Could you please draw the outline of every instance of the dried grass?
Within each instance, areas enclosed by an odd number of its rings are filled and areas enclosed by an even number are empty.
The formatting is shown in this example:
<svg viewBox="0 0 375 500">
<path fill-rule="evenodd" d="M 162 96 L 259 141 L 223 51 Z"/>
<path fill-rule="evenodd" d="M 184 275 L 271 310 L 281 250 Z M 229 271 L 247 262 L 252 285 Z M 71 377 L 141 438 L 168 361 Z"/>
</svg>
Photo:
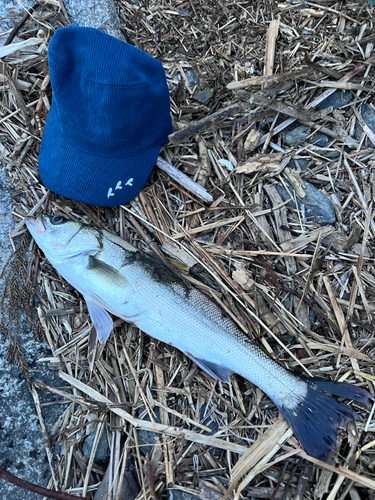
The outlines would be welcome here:
<svg viewBox="0 0 375 500">
<path fill-rule="evenodd" d="M 180 273 L 215 299 L 248 335 L 278 361 L 291 369 L 337 380 L 353 380 L 373 392 L 375 278 L 374 259 L 374 155 L 372 131 L 365 127 L 359 142 L 353 139 L 354 126 L 361 118 L 355 107 L 365 102 L 374 105 L 373 17 L 366 2 L 338 3 L 291 3 L 231 2 L 216 0 L 147 0 L 142 3 L 117 0 L 117 6 L 128 41 L 159 59 L 165 67 L 172 97 L 171 107 L 176 132 L 161 156 L 203 187 L 213 201 L 205 204 L 181 178 L 174 181 L 162 170 L 155 168 L 149 182 L 137 198 L 122 208 L 102 209 L 68 201 L 45 191 L 38 178 L 38 148 L 51 97 L 45 52 L 8 54 L 2 81 L 2 161 L 13 190 L 13 215 L 19 223 L 12 237 L 24 234 L 23 217 L 38 211 L 59 213 L 109 230 L 168 261 L 169 256 L 182 261 Z M 41 424 L 52 471 L 50 487 L 93 497 L 106 472 L 93 459 L 101 431 L 107 434 L 111 447 L 111 459 L 106 478 L 111 498 L 116 499 L 128 469 L 129 457 L 134 457 L 141 490 L 139 497 L 156 499 L 170 485 L 206 498 L 235 497 L 274 498 L 333 498 L 374 498 L 374 441 L 373 411 L 357 406 L 359 441 L 353 427 L 339 437 L 338 452 L 330 466 L 305 454 L 268 398 L 250 383 L 233 376 L 229 385 L 218 384 L 172 347 L 156 342 L 121 320 L 115 320 L 115 330 L 105 348 L 97 345 L 83 300 L 57 274 L 37 250 L 33 264 L 27 268 L 30 283 L 37 285 L 40 323 L 51 349 L 51 357 L 45 360 L 66 384 L 62 390 L 36 383 L 33 394 L 38 409 L 37 389 L 56 393 L 69 405 L 49 433 Z M 304 213 L 287 209 L 274 187 L 274 180 L 290 179 L 296 192 L 306 179 L 335 200 L 337 227 L 320 227 L 305 219 Z M 324 149 L 306 143 L 297 150 L 283 152 L 279 133 L 296 119 L 331 136 L 332 142 Z M 57 27 L 67 24 L 56 0 L 36 9 L 18 36 L 28 40 L 43 28 L 46 42 Z M 344 108 L 313 112 L 313 108 L 338 87 L 354 93 L 354 100 Z M 140 428 L 160 434 L 147 458 L 142 455 L 138 435 Z M 83 458 L 79 445 L 98 423 L 91 459 Z M 289 158 L 307 158 L 311 164 L 304 172 L 289 171 Z M 268 116 L 276 117 L 273 128 L 261 137 L 254 124 Z M 193 99 L 195 90 L 214 88 L 214 97 L 205 105 Z M 7 305 L 12 314 L 23 301 L 8 293 L 15 273 L 9 275 Z M 58 460 L 51 455 L 48 437 L 62 445 Z M 206 414 L 220 426 L 211 436 Z M 188 79 L 191 68 L 200 76 L 193 88 Z M 266 42 L 270 24 L 280 34 Z M 17 92 L 9 80 L 9 74 L 23 90 Z M 269 144 L 279 155 L 270 154 L 262 144 Z M 24 273 L 19 258 L 13 268 Z M 229 161 L 234 170 L 230 172 L 224 164 Z M 318 96 L 321 86 L 328 89 Z"/>
</svg>

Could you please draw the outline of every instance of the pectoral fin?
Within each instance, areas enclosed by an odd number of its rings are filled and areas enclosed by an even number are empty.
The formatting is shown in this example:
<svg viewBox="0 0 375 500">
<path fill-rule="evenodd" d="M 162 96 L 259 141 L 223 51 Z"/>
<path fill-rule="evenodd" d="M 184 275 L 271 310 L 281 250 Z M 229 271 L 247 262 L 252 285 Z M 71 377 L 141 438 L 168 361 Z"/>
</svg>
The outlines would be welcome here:
<svg viewBox="0 0 375 500">
<path fill-rule="evenodd" d="M 213 363 L 202 359 L 196 358 L 189 353 L 185 354 L 200 367 L 204 371 L 213 378 L 221 381 L 227 383 L 229 382 L 229 377 L 234 373 L 227 368 Z"/>
<path fill-rule="evenodd" d="M 111 318 L 108 313 L 100 303 L 99 303 L 92 297 L 85 295 L 85 299 L 90 317 L 94 326 L 100 343 L 104 344 L 109 337 L 111 332 L 113 328 L 113 322 Z"/>
<path fill-rule="evenodd" d="M 128 282 L 126 279 L 118 270 L 93 256 L 89 256 L 89 260 L 87 268 L 90 271 L 96 273 L 99 277 L 108 282 L 114 285 L 121 287 L 126 286 Z"/>
</svg>

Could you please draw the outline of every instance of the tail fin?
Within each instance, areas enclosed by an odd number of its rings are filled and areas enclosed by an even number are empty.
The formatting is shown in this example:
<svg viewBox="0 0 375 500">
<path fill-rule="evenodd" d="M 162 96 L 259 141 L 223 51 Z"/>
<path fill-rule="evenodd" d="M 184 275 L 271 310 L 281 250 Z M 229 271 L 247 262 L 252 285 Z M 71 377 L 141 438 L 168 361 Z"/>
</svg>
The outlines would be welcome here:
<svg viewBox="0 0 375 500">
<path fill-rule="evenodd" d="M 348 384 L 335 382 L 318 378 L 313 378 L 309 379 L 302 377 L 307 384 L 308 388 L 305 399 L 295 409 L 289 409 L 282 406 L 278 406 L 280 411 L 289 424 L 294 433 L 301 443 L 306 452 L 310 455 L 321 460 L 326 460 L 330 452 L 335 449 L 337 428 L 352 420 L 357 420 L 358 416 L 352 409 L 343 403 L 337 401 L 327 393 L 361 402 L 367 402 L 372 396 L 368 391 Z"/>
</svg>

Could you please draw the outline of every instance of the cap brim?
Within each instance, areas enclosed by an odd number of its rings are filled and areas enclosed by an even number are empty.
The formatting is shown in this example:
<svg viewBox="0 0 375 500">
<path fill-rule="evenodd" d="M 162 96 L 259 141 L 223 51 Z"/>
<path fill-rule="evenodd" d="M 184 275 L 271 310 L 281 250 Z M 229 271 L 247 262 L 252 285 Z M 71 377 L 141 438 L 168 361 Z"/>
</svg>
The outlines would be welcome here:
<svg viewBox="0 0 375 500">
<path fill-rule="evenodd" d="M 117 158 L 93 155 L 74 147 L 65 140 L 57 126 L 56 111 L 53 102 L 47 117 L 42 139 L 39 156 L 39 174 L 44 185 L 53 192 L 70 199 L 97 206 L 115 206 L 123 204 L 135 197 L 144 185 L 155 163 L 160 150 L 160 145 L 136 156 Z"/>
</svg>

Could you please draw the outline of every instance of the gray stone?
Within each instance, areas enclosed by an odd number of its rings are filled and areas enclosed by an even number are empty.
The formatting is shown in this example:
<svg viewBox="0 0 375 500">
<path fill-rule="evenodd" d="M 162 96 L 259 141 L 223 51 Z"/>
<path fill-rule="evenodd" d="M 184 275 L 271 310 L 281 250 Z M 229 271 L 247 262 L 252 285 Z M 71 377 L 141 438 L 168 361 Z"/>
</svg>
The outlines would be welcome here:
<svg viewBox="0 0 375 500">
<path fill-rule="evenodd" d="M 318 153 L 322 156 L 329 159 L 333 159 L 331 160 L 338 158 L 340 155 L 340 151 L 339 151 L 336 149 L 322 149 L 321 151 L 317 150 L 315 151 Z"/>
<path fill-rule="evenodd" d="M 192 68 L 188 68 L 190 69 L 184 70 L 184 72 L 186 77 L 188 81 L 190 88 L 193 89 L 197 84 L 198 78 L 195 72 Z"/>
<path fill-rule="evenodd" d="M 364 121 L 374 134 L 375 134 L 375 110 L 370 106 L 366 103 L 362 105 L 361 110 L 361 114 Z"/>
<path fill-rule="evenodd" d="M 177 8 L 177 11 L 180 16 L 189 17 L 191 16 L 190 11 L 184 8 Z"/>
<path fill-rule="evenodd" d="M 309 166 L 312 167 L 315 165 L 315 162 L 308 160 L 304 158 L 297 158 L 291 160 L 288 165 L 290 168 L 303 171 Z"/>
<path fill-rule="evenodd" d="M 363 120 L 373 133 L 375 134 L 375 110 L 365 102 L 361 107 L 361 115 Z M 357 121 L 355 126 L 354 135 L 355 139 L 360 140 L 363 132 L 361 125 Z M 367 138 L 365 141 L 364 146 L 371 147 L 375 147 L 375 145 Z"/>
<path fill-rule="evenodd" d="M 125 470 L 122 487 L 121 496 L 121 500 L 134 500 L 140 492 L 140 488 L 134 464 L 134 461 L 131 455 L 132 454 L 128 454 L 126 462 Z M 110 466 L 107 467 L 106 473 L 97 490 L 94 497 L 95 500 L 107 500 L 110 487 L 109 481 L 110 475 Z"/>
<path fill-rule="evenodd" d="M 33 399 L 24 377 L 17 366 L 7 363 L 7 352 L 8 342 L 3 340 L 0 344 L 0 396 L 1 400 L 0 411 L 0 465 L 16 476 L 39 485 L 46 487 L 50 476 L 50 471 L 42 441 L 42 434 Z M 31 380 L 38 379 L 50 385 L 61 386 L 61 382 L 49 369 L 46 364 L 36 362 L 39 358 L 51 356 L 48 344 L 37 342 L 24 317 L 19 312 L 20 330 L 18 339 L 28 364 Z M 15 225 L 11 215 L 11 208 L 10 189 L 0 168 L 0 212 L 2 216 L 0 220 L 0 269 L 12 253 L 12 249 L 9 239 L 9 233 L 13 231 Z M 22 489 L 0 480 L 0 500 L 39 500 L 40 496 Z M 61 405 L 43 407 L 43 414 L 48 429 L 55 422 L 63 410 Z M 41 402 L 55 399 L 48 394 L 40 393 Z M 0 284 L 0 296 L 3 290 L 4 280 Z"/>
<path fill-rule="evenodd" d="M 217 421 L 212 418 L 212 411 L 207 411 L 207 415 L 206 413 L 207 407 L 206 403 L 201 406 L 200 411 L 200 423 L 211 429 L 211 431 L 209 435 L 213 435 L 219 430 L 219 426 L 217 422 Z M 211 454 L 217 458 L 221 456 L 222 452 L 223 451 L 219 448 L 216 448 L 216 447 L 209 450 Z"/>
<path fill-rule="evenodd" d="M 197 495 L 192 494 L 178 489 L 171 489 L 169 490 L 168 491 L 168 500 L 196 500 L 199 498 L 199 494 L 197 490 Z"/>
<path fill-rule="evenodd" d="M 325 108 L 331 107 L 335 110 L 340 108 L 350 103 L 353 97 L 352 92 L 345 90 L 341 91 L 337 90 L 321 102 L 316 108 L 318 110 L 327 109 Z"/>
<path fill-rule="evenodd" d="M 332 139 L 327 136 L 326 134 L 322 133 L 317 133 L 312 137 L 310 138 L 308 142 L 316 146 L 321 147 L 326 147 Z"/>
<path fill-rule="evenodd" d="M 149 455 L 152 453 L 153 447 L 156 441 L 160 436 L 160 434 L 150 431 L 143 429 L 139 429 L 137 433 L 138 444 L 140 445 L 140 452 L 144 455 Z M 161 423 L 159 409 L 157 407 L 153 409 L 155 416 L 154 418 L 157 423 Z M 147 413 L 143 418 L 143 420 L 152 421 Z M 138 413 L 143 413 L 144 409 Z"/>
<path fill-rule="evenodd" d="M 199 90 L 195 91 L 193 95 L 194 99 L 203 104 L 204 104 L 207 102 L 213 97 L 214 93 L 214 89 L 210 88 L 210 89 Z"/>
<path fill-rule="evenodd" d="M 94 462 L 108 463 L 110 458 L 110 448 L 107 436 L 106 429 L 104 428 L 101 434 L 95 455 Z M 92 433 L 90 433 L 85 440 L 82 448 L 82 452 L 85 457 L 89 459 L 90 458 L 94 442 L 97 430 L 97 426 Z"/>
<path fill-rule="evenodd" d="M 126 40 L 121 30 L 120 20 L 119 20 L 113 0 L 64 0 L 64 4 L 70 18 L 71 23 L 79 26 L 96 28 L 125 42 Z"/>
<path fill-rule="evenodd" d="M 284 144 L 290 147 L 297 147 L 304 143 L 311 132 L 310 128 L 304 125 L 298 125 L 297 127 L 287 130 L 283 135 L 283 140 Z"/>
<path fill-rule="evenodd" d="M 259 129 L 263 132 L 267 132 L 269 131 L 275 117 L 269 116 L 267 117 L 266 117 L 261 121 L 259 125 Z"/>
<path fill-rule="evenodd" d="M 302 203 L 304 203 L 306 219 L 308 221 L 317 223 L 321 225 L 328 225 L 336 223 L 336 217 L 333 203 L 323 193 L 310 183 L 304 181 L 306 197 L 301 200 L 297 198 L 297 204 L 300 211 Z M 280 184 L 274 184 L 283 201 L 290 199 L 290 195 L 286 189 Z M 291 199 L 286 206 L 293 209 L 296 209 L 295 202 Z M 291 192 L 293 192 L 293 188 L 289 182 L 285 180 L 285 182 Z"/>
</svg>

